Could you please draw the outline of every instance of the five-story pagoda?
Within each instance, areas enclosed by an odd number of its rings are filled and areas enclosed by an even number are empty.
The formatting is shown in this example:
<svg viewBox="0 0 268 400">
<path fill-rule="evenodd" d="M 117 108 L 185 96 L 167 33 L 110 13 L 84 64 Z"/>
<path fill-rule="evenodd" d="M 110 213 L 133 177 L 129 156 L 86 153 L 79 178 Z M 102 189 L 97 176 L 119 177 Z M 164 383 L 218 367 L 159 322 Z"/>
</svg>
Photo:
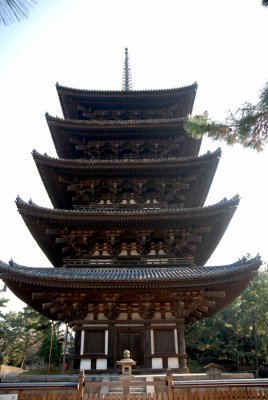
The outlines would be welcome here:
<svg viewBox="0 0 268 400">
<path fill-rule="evenodd" d="M 7 264 L 0 262 L 1 278 L 20 299 L 50 319 L 67 322 L 76 332 L 73 367 L 91 372 L 114 371 L 125 349 L 130 350 L 132 358 L 137 362 L 136 370 L 157 372 L 167 368 L 187 373 L 184 331 L 185 325 L 212 314 L 227 305 L 244 290 L 262 262 L 257 258 L 239 261 L 231 265 L 217 266 L 204 266 L 221 239 L 239 203 L 238 196 L 210 206 L 204 206 L 221 154 L 219 150 L 198 157 L 201 142 L 188 136 L 182 127 L 185 119 L 192 111 L 197 88 L 196 84 L 175 89 L 143 91 L 132 91 L 127 49 L 126 50 L 123 91 L 100 91 L 78 90 L 56 84 L 64 119 L 46 116 L 58 157 L 54 158 L 33 151 L 33 157 L 53 206 L 51 210 L 17 198 L 17 208 L 34 238 L 53 266 L 49 268 L 30 268 L 11 262 Z"/>
</svg>

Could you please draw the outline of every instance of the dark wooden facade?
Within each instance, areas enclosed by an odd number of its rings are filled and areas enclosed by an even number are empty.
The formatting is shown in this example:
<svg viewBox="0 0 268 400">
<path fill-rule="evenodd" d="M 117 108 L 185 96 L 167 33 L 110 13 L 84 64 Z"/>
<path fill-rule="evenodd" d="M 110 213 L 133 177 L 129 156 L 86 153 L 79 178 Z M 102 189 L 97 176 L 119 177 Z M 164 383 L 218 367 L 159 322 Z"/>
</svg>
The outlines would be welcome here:
<svg viewBox="0 0 268 400">
<path fill-rule="evenodd" d="M 52 268 L 28 268 L 12 262 L 8 264 L 0 262 L 1 277 L 16 295 L 48 318 L 68 322 L 76 332 L 73 369 L 84 369 L 90 372 L 116 371 L 116 360 L 121 359 L 123 350 L 128 349 L 137 363 L 136 371 L 156 372 L 168 368 L 187 373 L 184 329 L 186 325 L 216 312 L 228 304 L 243 291 L 261 264 L 260 259 L 244 260 L 225 266 L 203 267 L 221 239 L 239 203 L 239 196 L 208 206 L 204 206 L 221 154 L 220 150 L 199 156 L 201 141 L 190 138 L 183 129 L 183 120 L 192 111 L 197 84 L 177 89 L 146 91 L 90 91 L 67 88 L 56 84 L 64 119 L 56 118 L 46 115 L 47 121 L 58 157 L 54 158 L 33 151 L 34 161 L 53 205 L 52 209 L 43 208 L 31 202 L 27 203 L 18 197 L 16 202 L 18 210 L 35 240 L 52 264 Z"/>
</svg>

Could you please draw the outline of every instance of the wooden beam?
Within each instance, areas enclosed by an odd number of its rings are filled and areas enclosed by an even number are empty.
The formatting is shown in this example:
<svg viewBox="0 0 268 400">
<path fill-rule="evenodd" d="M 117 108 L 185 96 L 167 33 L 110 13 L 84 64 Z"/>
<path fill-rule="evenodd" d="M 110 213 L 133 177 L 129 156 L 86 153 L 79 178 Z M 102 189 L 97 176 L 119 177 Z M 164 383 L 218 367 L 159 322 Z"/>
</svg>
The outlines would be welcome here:
<svg viewBox="0 0 268 400">
<path fill-rule="evenodd" d="M 50 313 L 53 314 L 59 311 L 61 311 L 62 307 L 61 309 L 61 306 L 56 306 L 58 307 L 53 307 L 50 309 Z"/>
<path fill-rule="evenodd" d="M 81 104 L 77 104 L 76 107 L 78 111 L 84 112 L 88 112 L 92 111 L 92 108 L 90 107 L 86 107 L 86 106 Z"/>
<path fill-rule="evenodd" d="M 53 307 L 58 303 L 54 302 L 50 302 L 48 303 L 43 303 L 42 305 L 42 309 L 44 310 L 49 309 Z"/>
<path fill-rule="evenodd" d="M 80 191 L 82 189 L 84 185 L 83 185 L 79 183 L 80 184 L 72 184 L 68 185 L 67 190 L 70 191 Z"/>
<path fill-rule="evenodd" d="M 70 184 L 74 183 L 69 179 L 68 179 L 65 177 L 60 176 L 58 179 L 58 181 L 61 183 Z"/>
<path fill-rule="evenodd" d="M 197 246 L 187 242 L 185 246 L 184 247 L 189 250 L 193 252 L 196 252 Z"/>
<path fill-rule="evenodd" d="M 211 300 L 205 300 L 203 303 L 203 305 L 208 307 L 211 308 L 215 308 L 216 304 L 216 302 Z"/>
<path fill-rule="evenodd" d="M 77 138 L 75 138 L 71 136 L 69 140 L 71 142 L 69 143 L 76 144 L 81 144 L 82 143 L 81 140 L 80 140 Z"/>
<path fill-rule="evenodd" d="M 205 291 L 204 293 L 205 297 L 210 297 L 221 298 L 225 298 L 225 293 L 226 295 L 225 291 Z"/>
<path fill-rule="evenodd" d="M 202 227 L 194 228 L 192 232 L 195 234 L 208 233 L 212 232 L 211 231 L 211 226 L 206 226 Z"/>
<path fill-rule="evenodd" d="M 189 189 L 190 185 L 189 184 L 184 182 L 178 181 L 175 186 L 179 189 Z"/>
<path fill-rule="evenodd" d="M 32 293 L 32 299 L 34 300 L 38 300 L 38 299 L 42 300 L 42 299 L 55 298 L 59 295 L 57 294 L 59 293 L 55 292 L 50 293 L 52 292 L 46 293 L 47 292 L 42 292 L 40 293 Z"/>
<path fill-rule="evenodd" d="M 47 228 L 46 230 L 46 234 L 53 235 L 58 235 L 60 234 L 60 230 L 56 229 Z"/>
<path fill-rule="evenodd" d="M 62 320 L 63 319 L 67 316 L 67 313 L 65 312 L 58 314 L 57 318 L 58 316 L 58 319 Z"/>
<path fill-rule="evenodd" d="M 208 313 L 208 309 L 209 310 L 207 306 L 203 305 L 199 305 L 198 308 L 198 310 L 204 313 Z"/>
<path fill-rule="evenodd" d="M 184 177 L 183 180 L 184 183 L 192 182 L 197 180 L 197 175 L 195 174 L 193 175 Z"/>
<path fill-rule="evenodd" d="M 32 293 L 32 299 L 35 300 L 42 299 L 46 299 L 47 297 L 47 293 Z"/>
<path fill-rule="evenodd" d="M 202 312 L 200 312 L 196 310 L 192 312 L 192 315 L 196 316 L 198 318 L 202 318 L 203 316 Z"/>
<path fill-rule="evenodd" d="M 184 201 L 186 198 L 186 196 L 182 194 L 176 194 L 176 199 L 178 199 Z"/>
<path fill-rule="evenodd" d="M 89 150 L 89 146 L 87 145 L 81 144 L 77 144 L 75 147 L 76 150 L 81 151 L 85 151 Z"/>
<path fill-rule="evenodd" d="M 59 237 L 55 238 L 55 243 L 58 244 L 63 244 L 68 243 L 68 238 L 64 237 Z"/>
<path fill-rule="evenodd" d="M 200 235 L 196 236 L 192 235 L 189 237 L 189 241 L 192 242 L 199 242 L 199 244 L 202 240 L 202 236 Z"/>
</svg>

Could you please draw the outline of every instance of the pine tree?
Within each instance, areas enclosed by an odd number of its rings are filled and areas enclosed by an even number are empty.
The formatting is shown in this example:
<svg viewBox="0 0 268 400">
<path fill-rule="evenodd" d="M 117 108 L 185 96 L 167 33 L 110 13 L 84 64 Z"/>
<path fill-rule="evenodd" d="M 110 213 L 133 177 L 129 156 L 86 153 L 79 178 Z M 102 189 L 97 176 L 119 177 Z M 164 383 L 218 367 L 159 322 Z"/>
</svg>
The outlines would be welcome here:
<svg viewBox="0 0 268 400">
<path fill-rule="evenodd" d="M 246 103 L 234 113 L 230 113 L 227 119 L 223 122 L 212 121 L 209 116 L 206 110 L 202 115 L 190 116 L 188 117 L 184 124 L 184 128 L 193 138 L 200 138 L 205 134 L 214 140 L 219 140 L 224 141 L 228 144 L 232 145 L 237 143 L 246 148 L 250 148 L 259 151 L 263 150 L 268 141 L 268 82 L 260 93 L 259 100 L 257 104 Z"/>
</svg>

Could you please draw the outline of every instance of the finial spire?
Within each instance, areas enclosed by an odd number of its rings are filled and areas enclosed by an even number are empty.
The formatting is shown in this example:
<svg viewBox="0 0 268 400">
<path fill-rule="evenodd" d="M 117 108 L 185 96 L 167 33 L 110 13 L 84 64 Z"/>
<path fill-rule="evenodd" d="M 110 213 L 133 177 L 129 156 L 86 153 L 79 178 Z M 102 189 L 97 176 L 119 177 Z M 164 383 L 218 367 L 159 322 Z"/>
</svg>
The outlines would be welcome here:
<svg viewBox="0 0 268 400">
<path fill-rule="evenodd" d="M 127 91 L 133 90 L 132 89 L 132 84 L 131 69 L 130 65 L 128 52 L 128 48 L 125 48 L 125 56 L 123 73 L 122 86 L 122 90 Z"/>
</svg>

